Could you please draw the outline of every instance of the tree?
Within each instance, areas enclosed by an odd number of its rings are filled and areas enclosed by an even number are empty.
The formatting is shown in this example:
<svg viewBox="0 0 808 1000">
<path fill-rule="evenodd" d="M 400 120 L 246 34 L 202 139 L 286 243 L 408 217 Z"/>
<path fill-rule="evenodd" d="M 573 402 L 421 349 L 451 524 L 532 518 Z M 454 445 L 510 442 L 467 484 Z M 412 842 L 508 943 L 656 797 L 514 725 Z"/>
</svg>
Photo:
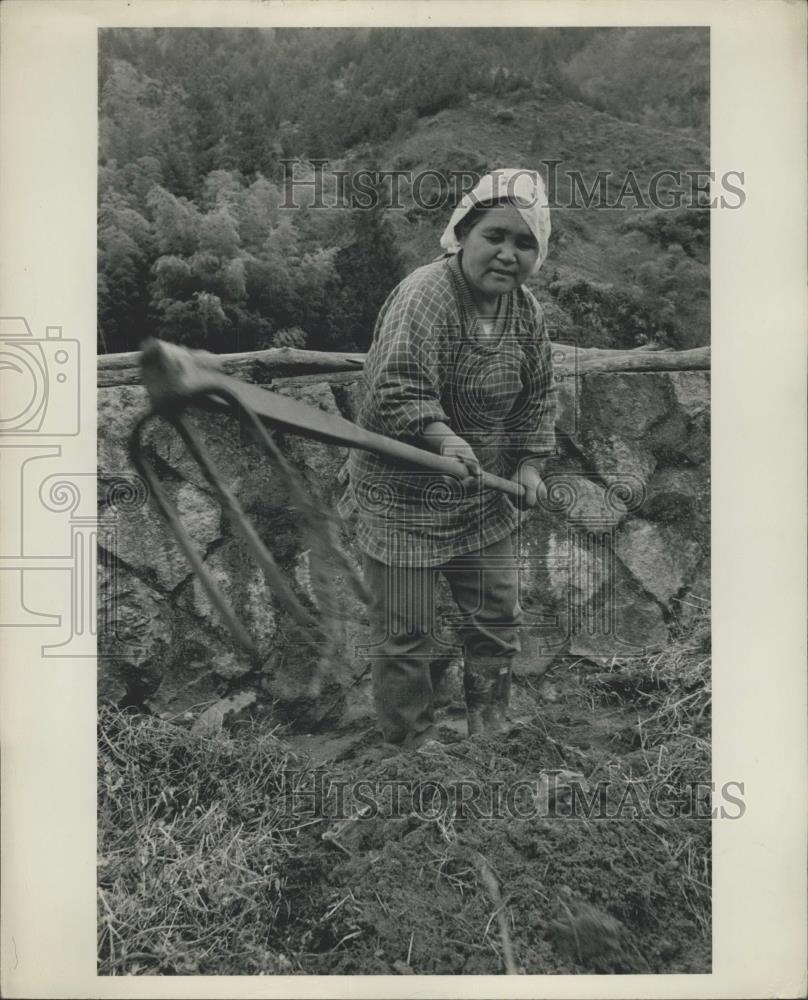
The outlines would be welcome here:
<svg viewBox="0 0 808 1000">
<path fill-rule="evenodd" d="M 186 255 L 194 252 L 199 244 L 200 215 L 196 207 L 186 199 L 176 197 L 159 185 L 155 185 L 148 193 L 147 202 L 153 221 L 159 252 L 163 254 L 171 254 Z"/>
<path fill-rule="evenodd" d="M 377 314 L 391 290 L 403 278 L 403 266 L 392 229 L 382 207 L 378 204 L 370 209 L 353 211 L 353 238 L 350 244 L 338 252 L 335 259 L 335 278 L 329 290 L 331 305 L 327 322 L 321 333 L 323 347 L 339 345 L 357 350 L 366 350 L 370 344 Z"/>
<path fill-rule="evenodd" d="M 99 351 L 103 353 L 134 349 L 150 333 L 149 312 L 149 271 L 154 251 L 154 239 L 149 221 L 137 212 L 128 207 L 112 194 L 103 204 L 99 212 L 98 245 L 98 331 Z"/>
<path fill-rule="evenodd" d="M 215 295 L 204 292 L 195 292 L 189 301 L 181 301 L 170 299 L 158 300 L 156 304 L 160 323 L 165 339 L 197 349 L 215 349 L 220 346 L 230 327 L 230 323 L 225 313 L 220 299 Z"/>
</svg>

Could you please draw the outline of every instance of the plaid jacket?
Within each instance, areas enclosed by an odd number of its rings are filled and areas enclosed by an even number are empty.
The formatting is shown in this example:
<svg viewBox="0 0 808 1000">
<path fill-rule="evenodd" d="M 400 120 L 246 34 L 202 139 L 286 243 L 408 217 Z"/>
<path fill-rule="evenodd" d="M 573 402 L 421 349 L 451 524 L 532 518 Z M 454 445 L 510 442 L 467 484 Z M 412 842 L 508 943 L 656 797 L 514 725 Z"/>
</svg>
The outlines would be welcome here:
<svg viewBox="0 0 808 1000">
<path fill-rule="evenodd" d="M 361 427 L 424 448 L 423 427 L 434 421 L 444 421 L 473 448 L 484 470 L 507 478 L 521 461 L 553 454 L 555 447 L 555 411 L 550 346 L 540 305 L 529 290 L 521 286 L 506 296 L 501 338 L 486 336 L 479 324 L 469 288 L 462 273 L 459 254 L 416 269 L 391 292 L 380 311 L 365 365 L 357 422 Z M 346 520 L 355 515 L 359 547 L 377 560 L 394 565 L 433 566 L 501 540 L 516 528 L 519 514 L 504 494 L 488 488 L 468 497 L 452 478 L 414 467 L 404 468 L 355 448 L 346 464 L 348 483 L 337 509 Z"/>
</svg>

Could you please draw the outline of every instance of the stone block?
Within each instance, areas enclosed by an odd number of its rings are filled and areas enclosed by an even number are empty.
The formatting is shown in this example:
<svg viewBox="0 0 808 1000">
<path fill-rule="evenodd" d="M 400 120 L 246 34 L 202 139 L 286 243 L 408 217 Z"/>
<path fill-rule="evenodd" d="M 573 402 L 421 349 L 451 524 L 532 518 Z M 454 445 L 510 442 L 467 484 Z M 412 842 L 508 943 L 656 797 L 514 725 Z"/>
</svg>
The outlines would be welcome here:
<svg viewBox="0 0 808 1000">
<path fill-rule="evenodd" d="M 97 459 L 99 475 L 132 475 L 133 469 L 129 458 L 127 441 L 137 420 L 150 409 L 149 398 L 146 389 L 141 386 L 100 387 L 97 392 Z"/>
<path fill-rule="evenodd" d="M 136 571 L 139 576 L 150 580 L 165 590 L 172 590 L 192 573 L 191 567 L 162 518 L 151 501 L 142 507 L 121 512 L 117 519 L 114 555 Z M 202 555 L 208 546 L 221 535 L 221 511 L 218 503 L 191 483 L 164 482 L 166 495 L 177 511 L 192 540 Z"/>
<path fill-rule="evenodd" d="M 616 553 L 624 565 L 647 592 L 651 594 L 666 607 L 670 607 L 671 601 L 690 580 L 703 555 L 703 547 L 679 527 L 666 524 L 662 525 L 636 518 L 625 523 L 617 534 L 615 545 Z"/>
<path fill-rule="evenodd" d="M 664 523 L 681 524 L 685 531 L 702 537 L 709 534 L 710 506 L 710 491 L 709 470 L 702 467 L 671 467 L 658 470 L 648 483 L 646 501 L 638 513 L 647 520 Z"/>
<path fill-rule="evenodd" d="M 137 702 L 158 686 L 165 665 L 172 655 L 171 611 L 163 596 L 123 567 L 103 561 L 98 568 L 98 698 L 117 704 L 132 698 Z"/>
<path fill-rule="evenodd" d="M 245 627 L 259 648 L 267 648 L 277 635 L 276 614 L 272 604 L 272 595 L 265 581 L 263 573 L 253 556 L 236 540 L 228 539 L 208 556 L 205 563 L 219 591 Z M 213 629 L 224 631 L 226 627 L 208 597 L 203 585 L 198 577 L 194 576 L 178 598 L 178 606 L 192 613 Z"/>
</svg>

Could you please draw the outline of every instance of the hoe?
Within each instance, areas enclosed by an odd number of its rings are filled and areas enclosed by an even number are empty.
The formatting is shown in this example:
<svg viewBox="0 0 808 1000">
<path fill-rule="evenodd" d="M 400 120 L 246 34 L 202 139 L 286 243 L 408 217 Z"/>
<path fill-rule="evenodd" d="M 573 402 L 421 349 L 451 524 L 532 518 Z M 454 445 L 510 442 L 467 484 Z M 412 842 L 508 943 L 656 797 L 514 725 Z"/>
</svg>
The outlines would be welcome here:
<svg viewBox="0 0 808 1000">
<path fill-rule="evenodd" d="M 460 481 L 468 474 L 463 463 L 365 430 L 349 420 L 222 373 L 215 356 L 153 339 L 145 343 L 141 358 L 142 377 L 149 394 L 152 409 L 138 420 L 129 439 L 130 458 L 147 484 L 152 498 L 206 592 L 212 604 L 240 646 L 253 656 L 259 655 L 255 643 L 218 586 L 187 531 L 147 457 L 143 435 L 149 424 L 163 419 L 175 428 L 220 502 L 233 527 L 252 551 L 274 596 L 312 640 L 320 634 L 319 622 L 301 603 L 236 498 L 216 470 L 205 447 L 186 417 L 190 408 L 228 412 L 242 418 L 282 474 L 318 557 L 335 559 L 357 597 L 365 601 L 367 595 L 349 557 L 338 545 L 331 523 L 306 486 L 282 454 L 270 433 L 275 429 L 339 447 L 358 448 L 381 455 L 403 468 L 425 468 Z M 483 472 L 480 483 L 519 499 L 523 491 L 518 483 Z M 319 603 L 321 611 L 335 610 Z"/>
</svg>

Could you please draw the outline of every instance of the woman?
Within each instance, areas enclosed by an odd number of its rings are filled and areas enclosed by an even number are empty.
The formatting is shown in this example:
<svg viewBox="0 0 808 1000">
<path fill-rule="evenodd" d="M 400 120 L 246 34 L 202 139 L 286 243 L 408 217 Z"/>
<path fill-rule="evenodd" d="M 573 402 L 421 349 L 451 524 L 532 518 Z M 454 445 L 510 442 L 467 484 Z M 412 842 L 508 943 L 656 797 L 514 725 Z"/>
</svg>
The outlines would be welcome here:
<svg viewBox="0 0 808 1000">
<path fill-rule="evenodd" d="M 357 537 L 371 601 L 373 693 L 384 740 L 410 749 L 435 733 L 431 663 L 447 657 L 447 645 L 434 630 L 434 583 L 438 572 L 445 575 L 460 613 L 458 632 L 463 641 L 465 694 L 469 735 L 502 729 L 509 698 L 512 659 L 520 650 L 517 576 L 511 536 L 518 522 L 518 511 L 504 493 L 480 487 L 480 469 L 516 480 L 524 489 L 523 508 L 535 507 L 541 487 L 541 459 L 555 450 L 550 349 L 540 305 L 523 283 L 545 260 L 550 229 L 549 210 L 541 177 L 532 171 L 505 170 L 486 175 L 456 208 L 440 241 L 446 255 L 412 273 L 393 290 L 381 309 L 365 364 L 363 395 L 357 422 L 368 429 L 461 461 L 468 474 L 461 481 L 395 465 L 367 452 L 353 450 L 348 463 L 349 484 L 339 506 L 342 516 L 357 515 Z"/>
</svg>

